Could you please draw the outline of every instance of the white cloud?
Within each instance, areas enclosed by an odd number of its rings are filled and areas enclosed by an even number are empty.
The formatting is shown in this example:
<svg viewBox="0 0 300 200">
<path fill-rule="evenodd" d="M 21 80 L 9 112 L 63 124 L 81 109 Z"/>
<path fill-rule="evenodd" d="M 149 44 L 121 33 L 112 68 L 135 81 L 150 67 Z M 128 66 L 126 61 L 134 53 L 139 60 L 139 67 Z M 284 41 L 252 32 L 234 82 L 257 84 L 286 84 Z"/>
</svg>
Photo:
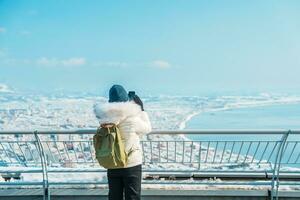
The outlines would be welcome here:
<svg viewBox="0 0 300 200">
<path fill-rule="evenodd" d="M 82 57 L 77 58 L 77 57 L 70 58 L 66 59 L 62 59 L 52 58 L 42 57 L 36 60 L 36 64 L 39 66 L 51 66 L 49 67 L 56 66 L 67 66 L 65 67 L 74 66 L 80 66 L 86 64 L 86 59 Z"/>
<path fill-rule="evenodd" d="M 151 66 L 158 68 L 165 69 L 170 68 L 171 66 L 171 65 L 168 61 L 162 60 L 155 60 L 151 62 Z"/>
<path fill-rule="evenodd" d="M 132 62 L 131 64 L 126 62 L 118 61 L 108 61 L 104 62 L 98 62 L 94 63 L 94 66 L 105 67 L 117 67 L 124 68 L 132 66 Z"/>
<path fill-rule="evenodd" d="M 32 65 L 33 63 L 33 61 L 29 59 L 18 59 L 12 58 L 5 56 L 4 59 L 0 60 L 1 63 L 5 65 L 30 65 L 28 64 Z"/>
<path fill-rule="evenodd" d="M 14 91 L 6 85 L 1 83 L 0 84 L 0 94 L 1 92 L 6 93 L 13 93 Z"/>
<path fill-rule="evenodd" d="M 87 62 L 86 58 L 82 57 L 74 57 L 62 59 L 60 59 L 53 57 L 41 57 L 37 59 L 24 59 L 20 60 L 20 59 L 7 58 L 1 61 L 3 62 L 3 63 L 11 65 L 18 64 L 33 64 L 33 62 L 36 66 L 45 67 L 71 67 L 82 66 L 86 64 L 87 64 Z M 168 69 L 172 67 L 172 66 L 169 61 L 163 60 L 153 60 L 155 61 L 147 62 L 136 62 L 114 61 L 103 61 L 93 62 L 89 63 L 93 66 L 98 67 L 125 68 L 123 69 L 138 68 L 147 68 Z M 6 54 L 5 49 L 0 49 L 0 57 L 6 57 Z"/>
<path fill-rule="evenodd" d="M 0 27 L 0 33 L 5 33 L 7 31 L 6 28 L 2 27 Z"/>
<path fill-rule="evenodd" d="M 59 62 L 58 61 L 56 58 L 52 58 L 42 57 L 38 59 L 37 59 L 36 63 L 38 64 L 36 65 L 43 66 L 57 66 Z"/>
<path fill-rule="evenodd" d="M 153 68 L 166 69 L 171 67 L 171 65 L 168 61 L 162 60 L 153 60 L 155 61 L 147 62 L 132 62 L 114 61 L 110 61 L 96 62 L 92 65 L 99 67 L 113 67 L 126 68 L 143 67 L 149 68 L 149 67 Z"/>
<path fill-rule="evenodd" d="M 64 60 L 61 61 L 61 63 L 65 66 L 78 66 L 86 64 L 86 59 L 81 57 L 79 58 L 72 58 Z"/>
</svg>

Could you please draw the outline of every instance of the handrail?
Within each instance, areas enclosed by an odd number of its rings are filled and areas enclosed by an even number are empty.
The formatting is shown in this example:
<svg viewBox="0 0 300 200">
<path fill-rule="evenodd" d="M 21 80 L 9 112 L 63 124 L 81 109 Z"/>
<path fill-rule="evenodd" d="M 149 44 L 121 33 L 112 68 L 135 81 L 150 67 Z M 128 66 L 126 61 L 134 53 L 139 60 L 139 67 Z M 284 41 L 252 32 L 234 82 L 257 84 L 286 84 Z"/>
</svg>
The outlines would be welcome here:
<svg viewBox="0 0 300 200">
<path fill-rule="evenodd" d="M 206 129 L 202 129 L 200 130 L 179 130 L 171 131 L 167 130 L 155 131 L 149 133 L 148 135 L 158 134 L 161 135 L 180 134 L 192 134 L 190 135 L 197 134 L 210 134 L 214 135 L 241 134 L 259 134 L 257 135 L 264 134 L 281 135 L 285 133 L 290 130 L 282 129 L 257 129 L 259 130 L 253 129 Z M 300 134 L 300 130 L 292 130 L 293 134 Z"/>
<path fill-rule="evenodd" d="M 211 134 L 215 135 L 224 134 L 242 134 L 240 133 L 247 134 L 270 134 L 274 135 L 279 134 L 283 134 L 290 130 L 284 129 L 205 129 L 195 130 L 191 129 L 191 130 L 186 129 L 184 130 L 156 130 L 149 133 L 147 134 L 149 135 L 153 135 L 157 134 L 162 135 L 168 135 L 173 134 L 177 135 L 182 134 Z M 97 129 L 75 129 L 73 130 L 50 130 L 38 131 L 38 134 L 44 135 L 53 134 L 95 134 L 96 130 Z M 0 134 L 15 134 L 32 135 L 35 130 L 33 131 L 26 131 L 19 130 L 15 131 L 0 131 Z M 291 130 L 293 134 L 300 134 L 300 129 Z"/>
<path fill-rule="evenodd" d="M 285 148 L 287 147 L 287 139 L 289 135 L 293 134 L 300 134 L 300 130 L 291 130 L 279 129 L 273 130 L 269 129 L 261 130 L 244 129 L 238 130 L 231 130 L 227 129 L 223 130 L 219 129 L 217 130 L 180 130 L 172 131 L 168 130 L 154 131 L 149 133 L 148 135 L 233 135 L 245 135 L 249 134 L 260 135 L 275 135 L 282 136 L 281 139 L 276 139 L 264 141 L 258 141 L 262 143 L 265 142 L 276 142 L 271 153 L 271 154 L 275 156 L 275 162 L 272 168 L 271 197 L 272 200 L 278 198 L 279 179 L 280 167 Z M 74 130 L 40 131 L 0 131 L 0 134 L 15 135 L 19 134 L 22 135 L 33 135 L 35 139 L 31 142 L 37 142 L 37 148 L 39 153 L 40 161 L 38 164 L 41 164 L 42 169 L 44 194 L 44 200 L 48 197 L 48 200 L 50 199 L 50 195 L 48 179 L 48 173 L 53 173 L 53 169 L 48 169 L 47 161 L 45 151 L 48 151 L 46 146 L 47 142 L 52 142 L 50 141 L 40 139 L 39 135 L 64 134 L 68 135 L 85 134 L 95 134 L 96 129 L 86 129 L 84 130 Z M 208 154 L 209 148 L 209 142 L 215 142 L 213 141 L 207 141 L 196 141 L 199 142 L 199 166 L 200 168 L 202 148 L 201 144 L 208 143 L 208 147 L 206 147 Z M 248 153 L 251 147 L 252 143 L 256 142 L 248 140 L 245 141 L 242 140 L 238 142 L 248 142 L 249 144 L 246 155 L 243 159 L 245 163 Z M 214 163 L 218 148 L 218 140 L 216 143 L 216 147 L 214 151 L 213 159 L 212 163 Z M 147 141 L 146 139 L 145 143 L 150 142 L 161 142 L 165 142 L 167 145 L 173 143 L 169 141 Z M 224 150 L 223 151 L 220 163 L 222 163 L 224 151 L 226 146 L 226 142 L 220 151 Z M 185 152 L 185 143 L 184 141 L 180 151 Z M 0 141 L 1 145 L 6 142 L 10 145 L 12 141 L 6 140 L 8 141 Z M 230 155 L 228 163 L 229 163 L 234 146 L 232 146 Z M 182 153 L 182 164 L 185 161 L 184 157 L 185 153 Z M 61 142 L 64 146 L 67 141 L 57 141 L 57 143 Z M 178 141 L 174 140 L 175 150 L 176 151 L 176 142 Z M 257 144 L 256 151 L 259 149 L 259 144 Z M 160 158 L 160 150 L 154 153 L 158 153 Z M 152 143 L 150 143 L 151 147 L 151 154 L 152 152 Z M 195 141 L 185 141 L 188 142 L 197 142 Z M 295 143 L 293 150 L 293 152 L 296 146 Z M 151 156 L 151 162 L 153 161 L 152 157 L 153 154 Z M 207 156 L 204 163 L 210 163 L 206 162 Z M 73 142 L 81 142 L 75 140 Z M 255 156 L 254 155 L 251 162 L 252 162 Z M 176 161 L 176 154 L 175 155 L 175 163 Z M 14 149 L 11 147 L 9 148 L 12 150 Z M 191 158 L 193 153 L 191 151 Z M 1 148 L 5 151 L 4 147 Z M 235 159 L 238 160 L 239 156 Z M 77 172 L 81 172 L 78 169 Z M 160 143 L 157 143 L 158 146 Z M 242 148 L 242 145 L 239 147 Z M 279 144 L 277 147 L 277 143 Z M 265 151 L 267 147 L 266 145 Z M 192 151 L 191 147 L 189 147 Z M 75 157 L 77 159 L 76 154 Z M 261 158 L 259 162 L 260 164 Z"/>
</svg>

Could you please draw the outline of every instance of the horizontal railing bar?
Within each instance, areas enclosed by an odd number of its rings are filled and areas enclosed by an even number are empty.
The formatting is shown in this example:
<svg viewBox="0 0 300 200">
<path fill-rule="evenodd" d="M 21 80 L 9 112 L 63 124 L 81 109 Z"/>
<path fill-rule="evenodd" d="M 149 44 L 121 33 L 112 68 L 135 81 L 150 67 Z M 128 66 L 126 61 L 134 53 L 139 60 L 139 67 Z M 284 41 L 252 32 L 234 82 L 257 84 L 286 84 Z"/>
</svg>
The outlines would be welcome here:
<svg viewBox="0 0 300 200">
<path fill-rule="evenodd" d="M 243 171 L 237 170 L 239 171 L 233 171 L 225 170 L 221 172 L 219 171 L 215 171 L 211 170 L 209 171 L 199 170 L 201 171 L 193 170 L 182 170 L 178 171 L 174 170 L 167 171 L 161 170 L 145 170 L 142 172 L 146 174 L 163 173 L 171 173 L 178 174 L 176 173 L 182 174 L 180 173 L 198 174 L 208 174 L 206 173 L 213 174 L 231 174 L 235 173 L 240 174 L 240 173 L 249 174 L 257 174 L 257 173 L 261 174 L 272 173 L 272 170 L 261 170 L 247 171 Z"/>
<path fill-rule="evenodd" d="M 148 170 L 146 169 L 142 171 L 146 173 L 170 173 L 168 172 L 177 173 L 187 172 L 190 173 L 220 173 L 220 171 L 215 170 L 166 170 Z M 222 170 L 222 173 L 263 173 L 272 172 L 272 170 L 252 170 L 254 171 L 246 170 Z"/>
<path fill-rule="evenodd" d="M 219 162 L 213 162 L 207 161 L 202 163 L 209 164 L 217 164 L 236 165 L 245 163 L 243 161 L 237 162 L 233 161 L 229 162 L 225 161 Z M 187 161 L 183 162 L 177 161 L 178 162 L 170 161 L 162 161 L 160 162 L 152 162 L 153 163 L 158 163 L 173 164 L 175 163 L 188 164 L 194 163 L 195 164 L 199 162 L 195 161 L 191 162 Z M 83 161 L 79 162 L 73 161 L 69 161 L 69 163 L 76 164 L 94 164 L 98 162 L 96 161 Z M 270 164 L 273 162 L 260 161 L 262 162 L 256 161 L 252 161 L 254 162 L 249 162 L 247 163 L 254 164 Z M 298 163 L 287 163 L 283 162 L 282 164 L 287 164 L 291 165 L 300 164 Z M 148 160 L 143 163 L 151 163 L 151 161 L 151 159 L 146 159 Z M 8 164 L 10 164 L 9 162 Z"/>
<path fill-rule="evenodd" d="M 150 181 L 142 181 L 142 184 L 161 184 L 166 185 L 173 184 L 183 184 L 192 185 L 205 184 L 212 185 L 217 183 L 219 185 L 254 185 L 252 186 L 259 185 L 270 185 L 270 181 L 251 182 L 247 181 L 234 182 L 226 181 L 221 182 L 213 181 L 200 181 L 194 180 L 193 182 L 179 181 L 170 181 L 166 180 L 162 181 L 156 180 Z M 107 181 L 76 181 L 73 182 L 49 182 L 49 185 L 79 185 L 98 184 L 107 184 Z"/>
<path fill-rule="evenodd" d="M 14 165 L 20 165 L 20 163 L 25 164 L 23 163 L 30 164 L 36 166 L 36 163 L 35 165 L 34 161 L 28 161 L 26 162 L 7 162 L 7 164 Z M 42 165 L 40 163 L 38 165 Z M 17 167 L 19 166 L 14 166 Z M 29 166 L 32 167 L 34 166 Z M 2 150 L 1 148 L 0 150 Z M 3 167 L 2 165 L 1 167 Z"/>
<path fill-rule="evenodd" d="M 182 172 L 186 172 L 193 173 L 191 172 L 198 173 L 217 173 L 215 174 L 224 173 L 263 173 L 272 172 L 272 170 L 224 170 L 222 172 L 214 170 L 167 170 L 169 171 L 163 170 L 153 170 L 143 169 L 144 174 L 145 173 L 165 173 L 174 172 L 174 173 L 178 172 L 178 173 Z M 63 168 L 53 169 L 49 168 L 48 171 L 50 173 L 72 173 L 72 172 L 76 173 L 81 172 L 79 173 L 94 172 L 106 172 L 106 169 L 92 168 L 81 169 L 77 168 Z M 43 170 L 41 169 L 34 170 L 28 169 L 29 170 L 24 169 L 20 169 L 10 170 L 9 169 L 5 171 L 0 169 L 0 173 L 27 173 L 40 172 Z M 294 173 L 292 172 L 286 172 L 289 173 Z M 300 173 L 300 172 L 293 172 L 296 173 Z"/>
<path fill-rule="evenodd" d="M 160 130 L 151 132 L 148 134 L 176 134 L 174 135 L 181 134 L 283 134 L 287 132 L 289 130 L 281 129 L 250 129 L 232 129 L 234 130 L 228 129 L 203 129 L 199 130 L 171 130 L 173 131 L 165 130 Z M 83 129 L 79 130 L 71 130 L 43 131 L 38 131 L 38 134 L 94 134 L 96 133 L 96 129 Z M 0 131 L 0 134 L 32 134 L 35 132 L 33 131 Z M 291 130 L 291 134 L 300 134 L 300 130 L 296 129 L 295 130 Z"/>
<path fill-rule="evenodd" d="M 32 140 L 20 141 L 15 141 L 5 140 L 0 141 L 3 143 L 17 143 L 24 144 L 29 143 L 33 143 L 36 141 Z M 1 132 L 0 134 L 1 136 Z"/>
<path fill-rule="evenodd" d="M 224 166 L 225 164 L 234 165 L 239 165 L 245 163 L 243 162 L 233 162 L 235 161 L 229 162 L 224 162 L 226 161 L 220 162 L 211 162 L 205 161 L 207 162 L 202 162 L 203 164 L 216 165 L 220 165 Z M 198 164 L 198 162 L 170 162 L 172 161 L 167 162 L 163 161 L 165 162 L 152 162 L 152 163 L 156 164 L 154 163 L 165 164 Z M 269 162 L 252 162 L 250 163 L 249 161 L 249 164 L 258 164 L 267 165 L 272 163 Z M 148 164 L 151 163 L 151 161 L 146 161 L 148 162 L 144 162 Z M 70 162 L 73 163 L 77 163 L 75 162 Z M 292 165 L 297 165 L 295 164 L 294 164 Z M 283 164 L 285 164 L 284 162 Z"/>
<path fill-rule="evenodd" d="M 170 173 L 168 172 L 177 173 L 187 172 L 192 173 L 214 173 L 214 172 L 218 174 L 221 173 L 218 171 L 208 171 L 190 170 L 167 170 L 169 171 L 163 170 L 143 170 L 143 173 Z M 80 173 L 101 172 L 105 172 L 106 174 L 106 170 L 98 169 L 88 169 L 84 170 L 76 169 L 74 170 L 62 169 L 60 170 L 48 170 L 48 173 Z M 223 173 L 260 173 L 273 172 L 270 170 L 268 171 L 264 170 L 258 171 L 260 170 L 254 171 L 233 171 L 225 170 L 221 172 Z"/>
<path fill-rule="evenodd" d="M 105 174 L 107 170 L 103 169 L 99 169 L 95 168 L 96 169 L 89 168 L 91 169 L 84 169 L 86 170 L 82 169 L 75 168 L 73 169 L 67 169 L 61 168 L 56 170 L 54 169 L 48 169 L 48 171 L 46 172 L 51 173 L 74 173 L 72 172 L 76 173 L 80 173 L 78 172 L 83 173 L 98 172 L 105 172 Z"/>
<path fill-rule="evenodd" d="M 218 180 L 214 181 L 199 181 L 195 180 L 187 182 L 183 181 L 167 181 L 163 180 L 165 181 L 147 181 L 143 182 L 142 180 L 142 184 L 154 184 L 171 185 L 175 184 L 178 185 L 182 184 L 185 185 L 216 185 L 214 184 L 221 185 L 246 185 L 250 186 L 252 185 L 254 186 L 259 185 L 263 185 L 270 186 L 270 182 L 272 181 L 261 181 L 257 182 L 241 181 L 238 182 L 236 181 L 233 182 L 222 180 L 222 182 L 218 182 Z"/>
<path fill-rule="evenodd" d="M 147 173 L 145 179 L 149 180 L 150 179 L 155 177 L 164 178 L 171 178 L 178 179 L 176 178 L 183 179 L 181 178 L 188 179 L 192 178 L 197 179 L 218 178 L 223 179 L 230 180 L 228 179 L 237 180 L 250 180 L 254 179 L 259 180 L 265 180 L 272 179 L 272 177 L 265 173 L 203 173 L 205 172 L 199 173 L 190 173 L 186 172 L 178 173 L 170 173 L 164 172 L 166 173 Z M 283 175 L 279 175 L 280 180 L 300 180 L 300 174 L 286 175 L 287 174 Z"/>
<path fill-rule="evenodd" d="M 96 129 L 81 129 L 79 130 L 61 130 L 37 131 L 38 134 L 94 134 L 96 133 Z M 32 134 L 36 131 L 34 130 L 32 131 L 0 131 L 0 134 L 23 134 L 25 135 Z"/>
<path fill-rule="evenodd" d="M 270 143 L 274 142 L 278 142 L 278 140 L 241 140 L 217 140 L 209 139 L 193 140 L 195 139 L 191 140 L 176 141 L 177 143 L 187 143 L 203 141 L 204 142 L 225 142 L 223 143 L 228 142 L 237 142 L 235 143 L 242 142 L 252 142 L 259 143 L 257 142 L 265 143 L 269 142 Z M 61 140 L 57 141 L 49 140 L 41 140 L 42 143 L 65 143 L 67 142 L 71 143 L 86 142 L 90 142 L 90 140 Z M 151 142 L 176 142 L 174 141 L 176 140 L 151 140 Z M 17 143 L 19 142 L 11 141 L 2 141 L 2 143 Z M 146 142 L 150 142 L 146 140 L 142 140 L 141 142 L 148 143 Z M 22 142 L 25 143 L 27 142 Z"/>
<path fill-rule="evenodd" d="M 9 170 L 11 169 L 7 169 L 3 170 L 5 169 L 0 169 L 0 173 L 41 173 L 42 171 L 42 169 L 30 169 L 26 170 L 28 169 L 23 169 L 19 170 L 15 169 Z"/>
<path fill-rule="evenodd" d="M 42 186 L 43 182 L 29 182 L 21 181 L 23 182 L 19 181 L 15 181 L 10 182 L 0 182 L 0 185 L 7 186 L 13 185 L 13 186 L 17 185 L 21 186 L 26 185 L 38 185 Z"/>
<path fill-rule="evenodd" d="M 280 185 L 293 185 L 291 186 L 296 185 L 300 185 L 300 181 L 280 181 Z"/>
<path fill-rule="evenodd" d="M 107 184 L 107 181 L 75 181 L 71 182 L 49 182 L 49 186 L 54 185 L 82 185 L 97 184 Z"/>
<path fill-rule="evenodd" d="M 182 130 L 171 131 L 167 130 L 167 131 L 164 130 L 160 131 L 156 131 L 149 133 L 150 135 L 153 134 L 165 134 L 169 135 L 174 134 L 216 134 L 229 134 L 227 135 L 234 134 L 283 134 L 287 132 L 288 132 L 288 130 L 278 129 L 273 129 L 275 130 L 269 129 L 256 129 L 258 130 L 252 129 L 210 129 L 204 130 L 206 129 L 203 129 L 199 130 Z M 291 130 L 291 134 L 300 134 L 300 130 Z"/>
</svg>

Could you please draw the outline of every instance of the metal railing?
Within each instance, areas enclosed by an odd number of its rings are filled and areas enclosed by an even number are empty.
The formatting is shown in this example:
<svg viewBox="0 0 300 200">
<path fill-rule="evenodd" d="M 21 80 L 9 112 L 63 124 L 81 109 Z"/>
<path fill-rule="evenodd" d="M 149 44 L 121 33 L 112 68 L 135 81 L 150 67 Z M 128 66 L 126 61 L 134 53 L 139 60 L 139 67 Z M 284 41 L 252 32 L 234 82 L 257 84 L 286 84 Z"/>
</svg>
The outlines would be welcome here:
<svg viewBox="0 0 300 200">
<path fill-rule="evenodd" d="M 278 189 L 281 184 L 300 184 L 300 182 L 279 182 L 280 173 L 300 173 L 300 130 L 212 130 L 190 131 L 158 131 L 150 133 L 141 143 L 143 155 L 143 172 L 154 175 L 162 173 L 170 175 L 181 173 L 189 173 L 191 178 L 195 178 L 194 182 L 179 182 L 187 184 L 202 184 L 261 185 L 270 187 L 271 199 L 278 199 Z M 95 158 L 92 137 L 96 130 L 80 130 L 78 131 L 45 131 L 23 132 L 18 131 L 0 132 L 0 171 L 3 177 L 16 176 L 15 174 L 41 174 L 41 181 L 26 180 L 7 182 L 0 182 L 2 186 L 16 185 L 21 186 L 38 185 L 43 187 L 44 199 L 50 198 L 49 187 L 58 185 L 95 184 L 107 184 L 106 180 L 92 180 L 85 181 L 81 179 L 76 181 L 70 180 L 62 180 L 54 181 L 50 179 L 53 174 L 82 173 L 101 173 L 105 174 L 106 170 L 100 167 Z M 206 173 L 232 176 L 240 173 L 251 178 L 251 174 L 266 178 L 262 181 L 245 181 L 241 182 L 233 181 L 220 182 L 196 181 L 196 178 Z M 154 180 L 142 181 L 147 184 L 177 184 L 179 181 L 162 181 Z"/>
</svg>

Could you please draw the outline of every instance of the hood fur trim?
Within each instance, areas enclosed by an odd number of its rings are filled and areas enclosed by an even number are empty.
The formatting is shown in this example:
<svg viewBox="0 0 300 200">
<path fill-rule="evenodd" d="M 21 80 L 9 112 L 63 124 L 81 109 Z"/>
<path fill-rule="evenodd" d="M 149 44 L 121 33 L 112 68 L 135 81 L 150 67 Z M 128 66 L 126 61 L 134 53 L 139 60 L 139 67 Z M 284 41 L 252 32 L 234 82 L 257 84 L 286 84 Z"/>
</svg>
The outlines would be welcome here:
<svg viewBox="0 0 300 200">
<path fill-rule="evenodd" d="M 96 116 L 100 121 L 102 123 L 115 123 L 117 124 L 124 119 L 128 117 L 137 115 L 141 113 L 142 112 L 140 106 L 135 103 L 131 102 L 116 102 L 114 103 L 108 103 L 98 104 L 94 105 L 94 111 L 96 115 Z"/>
</svg>

